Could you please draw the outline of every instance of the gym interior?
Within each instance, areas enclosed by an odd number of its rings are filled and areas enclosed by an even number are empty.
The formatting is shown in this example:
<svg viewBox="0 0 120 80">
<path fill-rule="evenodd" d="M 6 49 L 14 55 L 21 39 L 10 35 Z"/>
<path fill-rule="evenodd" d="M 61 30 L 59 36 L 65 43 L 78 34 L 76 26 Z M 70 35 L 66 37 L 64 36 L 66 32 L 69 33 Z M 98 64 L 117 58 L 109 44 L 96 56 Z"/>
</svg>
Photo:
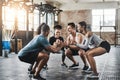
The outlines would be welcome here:
<svg viewBox="0 0 120 80">
<path fill-rule="evenodd" d="M 60 53 L 52 54 L 52 52 L 49 56 L 49 59 L 47 63 L 47 68 L 43 68 L 39 74 L 47 80 L 120 80 L 120 61 L 119 63 L 120 57 L 119 59 L 120 53 L 120 0 L 0 0 L 0 80 L 37 80 L 32 78 L 29 74 L 28 68 L 30 65 L 19 60 L 18 55 L 19 51 L 27 45 L 36 35 L 37 29 L 40 24 L 45 23 L 50 26 L 50 32 L 47 39 L 54 35 L 54 26 L 57 25 L 61 25 L 62 27 L 61 36 L 65 39 L 63 40 L 67 40 L 68 33 L 67 28 L 69 22 L 73 22 L 76 26 L 80 21 L 85 21 L 87 24 L 87 28 L 94 33 L 100 38 L 107 41 L 110 45 L 111 47 L 110 51 L 105 54 L 98 56 L 94 57 L 96 64 L 97 70 L 99 74 L 99 78 L 95 79 L 90 79 L 86 77 L 90 75 L 91 74 L 82 73 L 82 69 L 84 65 L 79 55 L 75 56 L 73 56 L 76 61 L 79 62 L 79 66 L 78 66 L 74 68 L 69 68 L 65 66 L 61 66 L 61 59 L 62 54 Z M 68 57 L 65 58 L 65 62 L 69 67 L 72 63 Z"/>
</svg>

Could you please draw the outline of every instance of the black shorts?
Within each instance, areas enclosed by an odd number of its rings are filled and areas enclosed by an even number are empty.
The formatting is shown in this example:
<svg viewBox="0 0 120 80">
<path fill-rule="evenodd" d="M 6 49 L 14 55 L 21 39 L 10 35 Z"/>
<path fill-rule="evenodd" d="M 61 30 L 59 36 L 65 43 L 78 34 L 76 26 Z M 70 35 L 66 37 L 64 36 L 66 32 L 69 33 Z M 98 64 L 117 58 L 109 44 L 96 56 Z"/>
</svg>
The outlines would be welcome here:
<svg viewBox="0 0 120 80">
<path fill-rule="evenodd" d="M 91 49 L 89 48 L 85 49 L 82 49 L 86 52 Z"/>
<path fill-rule="evenodd" d="M 37 59 L 39 52 L 40 51 L 32 51 L 27 53 L 23 56 L 18 56 L 18 58 L 22 61 L 27 63 L 34 64 L 34 63 Z"/>
<path fill-rule="evenodd" d="M 107 52 L 109 52 L 111 47 L 110 48 L 110 44 L 106 41 L 102 41 L 104 42 L 100 42 L 102 43 L 98 46 L 104 48 L 105 48 Z"/>
<path fill-rule="evenodd" d="M 78 52 L 78 50 L 69 49 L 72 51 L 72 55 L 75 56 L 75 55 L 79 55 Z"/>
</svg>

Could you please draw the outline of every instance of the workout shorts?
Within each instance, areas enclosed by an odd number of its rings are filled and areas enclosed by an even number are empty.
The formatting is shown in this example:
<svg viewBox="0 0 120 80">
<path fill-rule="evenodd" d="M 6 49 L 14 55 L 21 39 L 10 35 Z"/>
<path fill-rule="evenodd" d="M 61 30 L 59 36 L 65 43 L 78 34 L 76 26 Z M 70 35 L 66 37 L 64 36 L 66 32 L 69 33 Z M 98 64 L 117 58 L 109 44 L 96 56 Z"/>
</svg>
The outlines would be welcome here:
<svg viewBox="0 0 120 80">
<path fill-rule="evenodd" d="M 78 52 L 78 50 L 76 50 L 70 49 L 72 53 L 73 56 L 78 55 L 79 55 Z"/>
<path fill-rule="evenodd" d="M 30 64 L 34 64 L 34 63 L 36 60 L 38 56 L 39 52 L 40 51 L 33 51 L 29 52 L 24 54 L 26 55 L 22 56 L 18 56 L 18 58 L 22 61 Z"/>
<path fill-rule="evenodd" d="M 98 46 L 104 48 L 105 48 L 108 53 L 109 53 L 110 49 L 110 44 L 106 41 L 102 41 L 104 42 L 100 42 L 102 43 Z"/>
</svg>

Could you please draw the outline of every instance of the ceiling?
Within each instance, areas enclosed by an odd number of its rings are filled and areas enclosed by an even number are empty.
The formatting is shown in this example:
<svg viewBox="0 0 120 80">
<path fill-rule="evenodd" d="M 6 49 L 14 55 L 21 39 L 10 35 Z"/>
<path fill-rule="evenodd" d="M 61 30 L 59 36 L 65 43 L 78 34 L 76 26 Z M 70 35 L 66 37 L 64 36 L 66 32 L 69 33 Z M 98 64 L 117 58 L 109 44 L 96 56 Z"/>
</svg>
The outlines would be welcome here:
<svg viewBox="0 0 120 80">
<path fill-rule="evenodd" d="M 32 0 L 35 2 L 33 3 L 38 3 L 42 2 L 43 4 L 46 3 L 50 4 L 54 6 L 63 10 L 72 10 L 85 9 L 100 8 L 117 8 L 118 6 L 119 4 L 120 6 L 120 0 Z"/>
<path fill-rule="evenodd" d="M 91 2 L 112 2 L 110 1 L 114 2 L 118 1 L 116 2 L 120 1 L 120 0 L 33 0 L 36 2 L 44 1 L 53 2 L 57 2 L 61 4 L 69 3 L 73 3 L 84 2 L 86 3 Z"/>
<path fill-rule="evenodd" d="M 70 2 L 74 3 L 75 1 L 75 3 L 82 2 L 111 2 L 112 1 L 112 2 L 116 1 L 120 1 L 120 0 L 45 0 L 46 1 L 54 1 L 52 2 L 56 1 L 63 4 L 64 3 L 70 3 Z"/>
</svg>

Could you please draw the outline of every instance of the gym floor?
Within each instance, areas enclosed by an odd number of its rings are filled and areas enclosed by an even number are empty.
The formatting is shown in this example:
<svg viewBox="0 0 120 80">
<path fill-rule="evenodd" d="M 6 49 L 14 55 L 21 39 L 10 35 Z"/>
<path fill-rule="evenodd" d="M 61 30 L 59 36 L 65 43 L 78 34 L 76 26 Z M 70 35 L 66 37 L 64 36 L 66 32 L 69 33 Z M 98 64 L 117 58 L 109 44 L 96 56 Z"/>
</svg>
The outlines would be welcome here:
<svg viewBox="0 0 120 80">
<path fill-rule="evenodd" d="M 46 78 L 46 80 L 94 80 L 92 79 L 88 79 L 87 76 L 88 74 L 82 73 L 83 62 L 82 62 L 80 57 L 78 56 L 74 56 L 75 59 L 78 63 L 79 61 L 79 67 L 77 67 L 70 69 L 63 66 L 61 66 L 61 54 L 51 54 L 48 63 L 48 70 L 43 69 L 40 74 L 41 74 L 42 77 Z M 112 46 L 110 53 L 107 53 L 103 55 L 96 57 L 95 56 L 97 66 L 97 70 L 98 70 L 100 76 L 99 79 L 93 79 L 96 80 L 120 80 L 120 47 L 118 46 L 116 47 Z M 17 54 L 11 53 L 8 56 L 8 58 L 0 57 L 0 80 L 35 80 L 30 78 L 27 70 L 29 65 L 29 64 L 19 61 L 18 57 L 17 59 Z M 65 63 L 69 66 L 73 63 L 67 58 L 66 58 Z"/>
</svg>

